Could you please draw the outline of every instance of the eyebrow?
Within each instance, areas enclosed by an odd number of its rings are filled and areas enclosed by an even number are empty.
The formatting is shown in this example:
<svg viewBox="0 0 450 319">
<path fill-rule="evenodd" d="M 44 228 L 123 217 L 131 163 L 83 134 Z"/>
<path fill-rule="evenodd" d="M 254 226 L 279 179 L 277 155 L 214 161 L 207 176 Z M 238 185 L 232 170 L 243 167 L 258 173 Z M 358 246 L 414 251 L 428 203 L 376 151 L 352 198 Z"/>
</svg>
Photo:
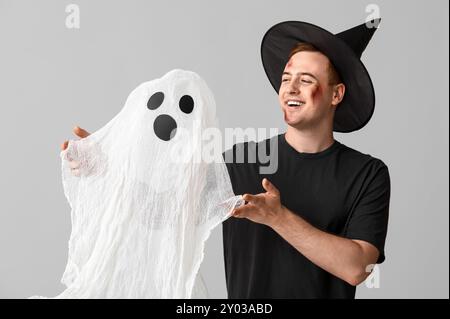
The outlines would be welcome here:
<svg viewBox="0 0 450 319">
<path fill-rule="evenodd" d="M 318 81 L 318 79 L 312 74 L 308 72 L 300 72 L 297 74 L 303 75 L 307 75 L 312 77 Z M 285 75 L 293 75 L 289 72 L 283 72 L 282 76 Z"/>
</svg>

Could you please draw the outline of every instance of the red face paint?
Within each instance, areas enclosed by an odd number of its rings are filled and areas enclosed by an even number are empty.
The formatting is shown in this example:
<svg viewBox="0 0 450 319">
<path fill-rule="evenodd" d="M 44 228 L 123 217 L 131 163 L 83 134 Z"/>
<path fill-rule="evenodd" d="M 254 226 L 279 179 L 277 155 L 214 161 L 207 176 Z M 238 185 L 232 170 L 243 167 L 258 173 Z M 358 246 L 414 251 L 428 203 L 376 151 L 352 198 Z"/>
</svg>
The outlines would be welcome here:
<svg viewBox="0 0 450 319">
<path fill-rule="evenodd" d="M 312 99 L 314 103 L 314 104 L 322 98 L 322 90 L 319 84 L 317 84 L 312 90 L 311 95 Z"/>
</svg>

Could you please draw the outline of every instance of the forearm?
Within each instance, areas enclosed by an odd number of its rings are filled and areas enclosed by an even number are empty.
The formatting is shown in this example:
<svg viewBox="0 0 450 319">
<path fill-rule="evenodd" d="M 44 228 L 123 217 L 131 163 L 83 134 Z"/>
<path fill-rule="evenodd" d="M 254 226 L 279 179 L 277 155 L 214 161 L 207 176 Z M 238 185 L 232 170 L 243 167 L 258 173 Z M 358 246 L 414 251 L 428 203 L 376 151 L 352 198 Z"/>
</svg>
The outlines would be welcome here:
<svg viewBox="0 0 450 319">
<path fill-rule="evenodd" d="M 296 214 L 284 207 L 283 212 L 277 222 L 271 225 L 274 230 L 302 254 L 312 262 L 332 274 L 353 285 L 356 285 L 363 281 L 367 276 L 366 268 L 371 262 L 367 260 L 361 246 L 355 241 L 327 233 L 313 226 Z"/>
</svg>

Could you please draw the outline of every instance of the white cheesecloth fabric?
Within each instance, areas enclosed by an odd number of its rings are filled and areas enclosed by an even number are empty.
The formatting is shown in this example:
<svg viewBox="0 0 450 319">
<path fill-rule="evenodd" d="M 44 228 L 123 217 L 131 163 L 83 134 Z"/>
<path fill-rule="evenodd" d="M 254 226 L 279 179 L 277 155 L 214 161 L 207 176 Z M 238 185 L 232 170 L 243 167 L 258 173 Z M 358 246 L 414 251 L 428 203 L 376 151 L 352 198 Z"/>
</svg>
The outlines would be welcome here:
<svg viewBox="0 0 450 319">
<path fill-rule="evenodd" d="M 217 127 L 214 97 L 204 80 L 194 72 L 179 70 L 172 70 L 161 78 L 141 84 L 129 96 L 122 110 L 106 125 L 86 138 L 70 141 L 67 149 L 61 153 L 64 192 L 71 207 L 72 230 L 69 242 L 68 262 L 61 281 L 68 287 L 55 298 L 186 298 L 205 297 L 205 295 L 196 296 L 197 276 L 203 257 L 204 245 L 212 229 L 229 217 L 233 208 L 242 204 L 242 197 L 234 195 L 228 173 L 219 149 L 213 152 L 214 161 L 206 161 L 202 156 L 204 149 L 208 148 L 204 135 L 205 130 Z M 80 162 L 80 169 L 72 172 L 68 164 L 68 158 Z"/>
</svg>

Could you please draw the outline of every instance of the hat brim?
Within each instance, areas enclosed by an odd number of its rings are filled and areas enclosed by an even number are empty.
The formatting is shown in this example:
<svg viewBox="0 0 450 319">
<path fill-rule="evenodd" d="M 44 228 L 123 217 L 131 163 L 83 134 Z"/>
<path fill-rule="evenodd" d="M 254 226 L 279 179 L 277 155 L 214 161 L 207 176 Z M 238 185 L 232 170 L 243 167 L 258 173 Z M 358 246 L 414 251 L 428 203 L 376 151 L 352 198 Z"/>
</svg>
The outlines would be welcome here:
<svg viewBox="0 0 450 319">
<path fill-rule="evenodd" d="M 298 42 L 310 43 L 328 57 L 335 67 L 346 87 L 344 98 L 337 108 L 334 117 L 334 125 L 333 130 L 337 132 L 350 132 L 358 130 L 367 124 L 373 114 L 375 105 L 375 94 L 373 84 L 367 70 L 357 55 L 345 42 L 335 35 L 320 27 L 306 22 L 296 21 L 286 21 L 277 24 L 270 28 L 264 36 L 261 45 L 261 56 L 264 69 L 267 76 L 274 89 L 278 94 L 281 83 L 281 78 L 290 52 Z"/>
</svg>

